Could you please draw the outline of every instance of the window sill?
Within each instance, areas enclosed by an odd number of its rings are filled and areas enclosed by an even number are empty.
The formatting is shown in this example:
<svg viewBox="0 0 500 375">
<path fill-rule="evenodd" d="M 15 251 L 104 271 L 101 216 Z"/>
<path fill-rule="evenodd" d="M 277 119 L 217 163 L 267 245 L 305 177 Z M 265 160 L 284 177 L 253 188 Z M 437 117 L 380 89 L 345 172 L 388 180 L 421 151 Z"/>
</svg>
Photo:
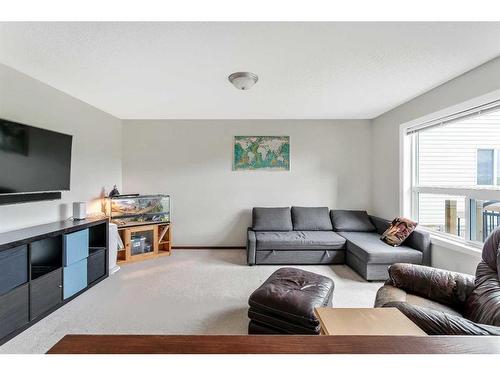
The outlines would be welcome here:
<svg viewBox="0 0 500 375">
<path fill-rule="evenodd" d="M 451 239 L 444 236 L 441 236 L 431 231 L 427 231 L 431 236 L 431 242 L 436 245 L 450 249 L 464 254 L 471 255 L 477 257 L 481 257 L 482 249 L 479 247 L 474 246 L 464 241 L 456 240 Z"/>
</svg>

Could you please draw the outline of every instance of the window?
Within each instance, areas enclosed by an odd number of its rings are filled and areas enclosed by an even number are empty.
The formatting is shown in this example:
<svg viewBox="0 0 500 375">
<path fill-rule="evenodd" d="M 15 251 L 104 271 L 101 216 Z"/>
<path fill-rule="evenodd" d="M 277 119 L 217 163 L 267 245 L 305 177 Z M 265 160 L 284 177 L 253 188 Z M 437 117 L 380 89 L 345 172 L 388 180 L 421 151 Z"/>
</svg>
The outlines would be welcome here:
<svg viewBox="0 0 500 375">
<path fill-rule="evenodd" d="M 477 185 L 495 185 L 500 186 L 500 148 L 498 149 L 478 149 L 477 158 Z"/>
<path fill-rule="evenodd" d="M 432 230 L 458 236 L 465 239 L 466 217 L 465 213 L 466 201 L 466 196 L 454 196 L 442 194 L 436 194 L 418 193 L 418 219 L 419 225 L 424 226 Z"/>
<path fill-rule="evenodd" d="M 479 244 L 500 224 L 500 101 L 488 105 L 431 122 L 406 129 L 411 145 L 411 215 L 421 226 L 444 235 Z"/>
<path fill-rule="evenodd" d="M 477 152 L 477 185 L 494 185 L 494 149 L 478 149 Z"/>
</svg>

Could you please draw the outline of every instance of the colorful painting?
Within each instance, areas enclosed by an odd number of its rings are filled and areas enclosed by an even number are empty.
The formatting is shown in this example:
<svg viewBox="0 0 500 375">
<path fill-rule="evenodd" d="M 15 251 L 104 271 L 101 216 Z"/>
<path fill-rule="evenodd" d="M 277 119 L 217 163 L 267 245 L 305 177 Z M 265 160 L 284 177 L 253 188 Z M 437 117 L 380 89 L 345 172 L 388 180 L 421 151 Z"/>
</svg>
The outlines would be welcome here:
<svg viewBox="0 0 500 375">
<path fill-rule="evenodd" d="M 235 136 L 234 143 L 234 149 L 233 170 L 271 170 L 290 171 L 290 140 L 289 136 Z"/>
</svg>

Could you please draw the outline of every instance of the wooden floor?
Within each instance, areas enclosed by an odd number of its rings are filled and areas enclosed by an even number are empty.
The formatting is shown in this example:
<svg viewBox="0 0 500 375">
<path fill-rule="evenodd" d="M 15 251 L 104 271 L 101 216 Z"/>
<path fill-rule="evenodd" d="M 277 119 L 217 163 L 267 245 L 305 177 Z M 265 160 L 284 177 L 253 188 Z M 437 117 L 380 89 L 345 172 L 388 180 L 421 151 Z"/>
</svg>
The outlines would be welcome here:
<svg viewBox="0 0 500 375">
<path fill-rule="evenodd" d="M 277 336 L 255 335 L 207 335 L 201 336 L 173 335 L 67 335 L 49 350 L 48 354 L 475 354 L 488 354 L 493 353 L 500 354 L 500 337 L 460 336 L 429 336 L 425 337 L 405 336 Z"/>
</svg>

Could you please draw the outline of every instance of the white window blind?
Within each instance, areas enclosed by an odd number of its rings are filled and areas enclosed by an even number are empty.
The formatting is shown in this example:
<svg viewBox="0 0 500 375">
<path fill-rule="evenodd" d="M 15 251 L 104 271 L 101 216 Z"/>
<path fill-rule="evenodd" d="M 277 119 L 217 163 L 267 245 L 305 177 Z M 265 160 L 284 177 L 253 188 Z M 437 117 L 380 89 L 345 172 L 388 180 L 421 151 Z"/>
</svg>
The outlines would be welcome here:
<svg viewBox="0 0 500 375">
<path fill-rule="evenodd" d="M 423 131 L 437 126 L 441 126 L 449 124 L 466 119 L 470 117 L 473 117 L 491 112 L 500 110 L 500 100 L 492 102 L 476 107 L 456 113 L 455 114 L 440 118 L 412 126 L 406 129 L 406 132 L 408 135 Z"/>
</svg>

